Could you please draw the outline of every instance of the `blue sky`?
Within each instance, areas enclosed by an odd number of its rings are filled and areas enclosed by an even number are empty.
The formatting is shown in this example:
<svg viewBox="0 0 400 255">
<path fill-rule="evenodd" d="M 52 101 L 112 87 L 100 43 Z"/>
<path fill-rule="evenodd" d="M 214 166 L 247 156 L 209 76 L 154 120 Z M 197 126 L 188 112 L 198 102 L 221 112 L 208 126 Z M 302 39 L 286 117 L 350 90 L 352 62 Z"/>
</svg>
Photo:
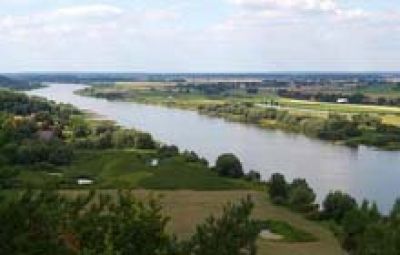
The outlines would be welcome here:
<svg viewBox="0 0 400 255">
<path fill-rule="evenodd" d="M 111 71 L 160 72 L 264 72 L 287 71 L 400 71 L 400 5 L 397 0 L 204 0 L 199 1 L 157 0 L 148 1 L 130 0 L 105 0 L 101 1 L 81 0 L 0 0 L 0 72 L 41 71 Z"/>
</svg>

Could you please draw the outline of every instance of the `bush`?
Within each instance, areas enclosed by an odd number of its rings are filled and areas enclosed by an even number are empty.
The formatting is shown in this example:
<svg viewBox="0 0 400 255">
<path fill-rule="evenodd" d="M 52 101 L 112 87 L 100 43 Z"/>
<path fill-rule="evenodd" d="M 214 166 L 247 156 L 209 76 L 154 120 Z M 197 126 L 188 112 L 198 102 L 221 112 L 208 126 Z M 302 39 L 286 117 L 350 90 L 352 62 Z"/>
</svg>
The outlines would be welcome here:
<svg viewBox="0 0 400 255">
<path fill-rule="evenodd" d="M 216 164 L 215 168 L 219 175 L 229 177 L 235 178 L 239 178 L 243 176 L 244 175 L 241 162 L 240 161 L 235 155 L 231 154 L 224 154 L 220 156 L 219 156 L 216 162 Z"/>
<path fill-rule="evenodd" d="M 261 174 L 258 172 L 254 170 L 250 170 L 245 176 L 245 179 L 249 181 L 259 182 L 261 179 Z"/>
<path fill-rule="evenodd" d="M 288 196 L 288 203 L 290 207 L 294 210 L 302 212 L 308 212 L 314 209 L 315 209 L 314 202 L 315 202 L 316 196 L 313 190 L 308 186 L 307 182 L 303 179 L 295 179 L 290 186 L 290 190 Z"/>
<path fill-rule="evenodd" d="M 158 153 L 160 157 L 164 157 L 165 158 L 177 156 L 179 154 L 179 150 L 177 146 L 173 145 L 164 145 L 159 148 Z"/>
<path fill-rule="evenodd" d="M 183 254 L 202 255 L 225 255 L 256 254 L 256 247 L 255 242 L 260 231 L 258 222 L 250 219 L 250 217 L 254 204 L 248 197 L 246 200 L 242 200 L 240 204 L 236 205 L 230 204 L 224 207 L 222 216 L 219 219 L 212 216 L 207 219 L 205 223 L 197 227 L 196 232 L 185 246 Z"/>
<path fill-rule="evenodd" d="M 354 198 L 353 199 L 350 195 L 340 192 L 342 191 L 337 191 L 333 192 L 330 192 L 327 196 L 323 202 L 323 214 L 324 218 L 328 219 L 332 219 L 339 223 L 341 222 L 346 213 L 356 208 L 357 204 Z"/>
<path fill-rule="evenodd" d="M 135 135 L 135 147 L 138 149 L 155 149 L 155 145 L 156 145 L 152 137 L 149 133 L 145 133 L 139 132 Z"/>
<path fill-rule="evenodd" d="M 269 181 L 269 194 L 271 199 L 273 203 L 278 204 L 286 204 L 288 197 L 288 185 L 283 175 L 279 173 L 275 173 L 274 175 L 273 173 Z"/>
<path fill-rule="evenodd" d="M 49 156 L 49 160 L 48 158 L 49 163 L 56 165 L 62 165 L 69 164 L 72 160 L 73 156 L 73 152 L 71 148 L 69 146 L 63 145 L 65 146 L 56 146 L 50 151 Z"/>
<path fill-rule="evenodd" d="M 174 236 L 167 232 L 166 228 L 169 218 L 163 215 L 159 201 L 152 199 L 146 202 L 142 202 L 134 198 L 130 192 L 118 192 L 117 197 L 113 198 L 105 193 L 96 194 L 92 192 L 74 197 L 63 196 L 58 192 L 47 191 L 29 191 L 23 192 L 0 203 L 0 254 L 48 255 L 59 254 L 97 254 L 101 255 L 112 254 L 159 255 L 187 254 L 196 255 L 212 255 L 217 254 L 224 255 L 255 254 L 256 248 L 255 244 L 259 231 L 258 225 L 250 217 L 254 205 L 249 198 L 236 205 L 232 204 L 225 206 L 223 212 L 219 218 L 209 217 L 205 223 L 198 226 L 194 235 L 186 241 L 179 241 Z"/>
</svg>

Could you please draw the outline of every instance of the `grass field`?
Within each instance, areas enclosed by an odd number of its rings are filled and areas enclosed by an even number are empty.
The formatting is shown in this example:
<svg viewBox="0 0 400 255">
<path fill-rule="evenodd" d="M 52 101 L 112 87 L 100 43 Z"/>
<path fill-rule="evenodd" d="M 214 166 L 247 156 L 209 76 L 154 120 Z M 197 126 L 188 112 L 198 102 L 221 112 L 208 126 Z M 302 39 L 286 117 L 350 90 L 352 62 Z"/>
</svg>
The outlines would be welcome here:
<svg viewBox="0 0 400 255">
<path fill-rule="evenodd" d="M 285 99 L 281 98 L 279 101 L 282 106 L 291 107 L 301 109 L 307 109 L 321 111 L 327 111 L 343 113 L 367 113 L 388 114 L 400 114 L 400 107 L 381 106 L 371 105 L 342 104 L 330 103 L 318 102 L 301 100 L 289 99 Z"/>
<path fill-rule="evenodd" d="M 272 241 L 259 238 L 257 242 L 258 250 L 258 255 L 339 255 L 343 253 L 338 242 L 330 231 L 324 226 L 317 222 L 313 222 L 305 219 L 300 215 L 292 212 L 285 208 L 276 206 L 271 204 L 267 196 L 266 192 L 262 192 L 249 190 L 215 191 L 204 191 L 182 190 L 175 191 L 147 190 L 135 190 L 131 192 L 137 197 L 141 199 L 147 199 L 151 196 L 156 197 L 160 196 L 163 207 L 163 213 L 171 219 L 167 227 L 169 232 L 177 234 L 179 238 L 184 239 L 191 235 L 195 230 L 197 224 L 201 223 L 211 214 L 218 216 L 222 209 L 223 205 L 229 202 L 236 202 L 250 194 L 255 204 L 255 208 L 253 212 L 253 218 L 261 220 L 266 220 L 283 221 L 300 232 L 304 232 L 316 237 L 317 241 L 305 242 L 277 241 Z M 75 190 L 65 192 L 70 195 L 80 193 L 83 191 Z M 102 192 L 117 192 L 108 190 Z"/>
<path fill-rule="evenodd" d="M 284 236 L 284 240 L 274 241 L 258 239 L 259 254 L 293 255 L 323 254 L 330 255 L 342 254 L 339 244 L 330 231 L 319 223 L 307 220 L 300 215 L 290 211 L 285 208 L 272 205 L 269 200 L 264 186 L 242 180 L 223 178 L 200 164 L 184 162 L 183 157 L 177 157 L 161 160 L 159 166 L 153 167 L 148 162 L 157 155 L 152 151 L 108 150 L 110 151 L 92 151 L 80 152 L 77 159 L 72 165 L 61 168 L 48 168 L 40 166 L 31 166 L 21 171 L 18 177 L 25 187 L 40 188 L 49 187 L 58 181 L 65 181 L 80 176 L 89 176 L 95 180 L 95 185 L 83 189 L 77 185 L 69 186 L 69 189 L 61 189 L 64 194 L 71 196 L 84 192 L 88 192 L 88 188 L 97 188 L 102 192 L 116 194 L 117 189 L 131 190 L 134 195 L 141 199 L 147 199 L 150 195 L 160 197 L 164 209 L 163 213 L 171 218 L 168 228 L 169 231 L 177 234 L 179 238 L 186 238 L 192 234 L 198 224 L 202 222 L 211 214 L 217 215 L 221 212 L 222 206 L 228 202 L 236 202 L 250 194 L 255 203 L 254 218 L 261 220 L 270 220 L 282 222 L 274 229 Z M 10 198 L 18 193 L 9 189 L 0 193 Z M 49 176 L 48 171 L 61 171 L 63 176 Z"/>
<path fill-rule="evenodd" d="M 253 183 L 234 179 L 221 177 L 201 164 L 185 162 L 182 157 L 175 157 L 160 160 L 159 165 L 154 167 L 150 165 L 151 160 L 156 158 L 156 154 L 151 151 L 108 150 L 110 151 L 94 151 L 80 152 L 76 160 L 71 165 L 60 168 L 47 169 L 40 166 L 32 166 L 20 171 L 18 178 L 24 187 L 29 187 L 38 188 L 47 186 L 58 183 L 69 183 L 68 187 L 78 187 L 75 183 L 77 178 L 82 176 L 93 179 L 95 183 L 92 188 L 109 189 L 134 189 L 138 188 L 149 189 L 181 189 L 204 190 L 245 189 L 255 188 Z M 62 176 L 51 176 L 48 172 L 60 172 Z"/>
<path fill-rule="evenodd" d="M 269 254 L 274 255 L 308 255 L 317 254 L 326 255 L 343 254 L 337 241 L 330 231 L 317 223 L 306 220 L 300 215 L 293 213 L 286 209 L 272 205 L 269 201 L 265 192 L 247 191 L 240 190 L 232 191 L 191 191 L 183 190 L 181 191 L 171 191 L 155 192 L 164 195 L 163 204 L 165 209 L 165 213 L 171 217 L 170 230 L 178 234 L 182 237 L 186 236 L 194 231 L 195 225 L 203 221 L 209 214 L 217 214 L 221 211 L 222 205 L 229 201 L 236 201 L 250 193 L 256 205 L 253 216 L 258 219 L 263 220 L 267 219 L 280 220 L 288 223 L 294 227 L 310 233 L 319 238 L 317 242 L 292 243 L 276 241 L 258 240 L 259 255 Z M 151 191 L 138 191 L 135 193 L 145 197 Z"/>
<path fill-rule="evenodd" d="M 381 118 L 383 123 L 392 125 L 396 126 L 400 126 L 400 107 L 369 105 L 344 104 L 340 104 L 319 102 L 306 101 L 302 100 L 286 99 L 281 98 L 279 101 L 280 105 L 287 109 L 292 113 L 296 113 L 322 117 L 326 116 L 330 113 L 334 113 L 350 115 L 357 114 L 368 114 L 376 116 Z"/>
</svg>

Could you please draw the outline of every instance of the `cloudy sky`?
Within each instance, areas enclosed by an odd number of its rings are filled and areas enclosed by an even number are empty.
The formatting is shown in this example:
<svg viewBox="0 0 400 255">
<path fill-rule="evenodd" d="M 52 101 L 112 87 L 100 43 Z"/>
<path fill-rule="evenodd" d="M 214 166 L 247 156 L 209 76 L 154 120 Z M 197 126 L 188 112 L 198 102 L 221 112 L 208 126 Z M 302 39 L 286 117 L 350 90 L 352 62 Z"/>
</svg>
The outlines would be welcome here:
<svg viewBox="0 0 400 255">
<path fill-rule="evenodd" d="M 105 0 L 101 1 L 81 0 L 0 0 L 0 72 L 41 71 L 118 71 L 155 72 L 228 72 L 321 71 L 400 71 L 400 0 L 146 0 Z"/>
</svg>

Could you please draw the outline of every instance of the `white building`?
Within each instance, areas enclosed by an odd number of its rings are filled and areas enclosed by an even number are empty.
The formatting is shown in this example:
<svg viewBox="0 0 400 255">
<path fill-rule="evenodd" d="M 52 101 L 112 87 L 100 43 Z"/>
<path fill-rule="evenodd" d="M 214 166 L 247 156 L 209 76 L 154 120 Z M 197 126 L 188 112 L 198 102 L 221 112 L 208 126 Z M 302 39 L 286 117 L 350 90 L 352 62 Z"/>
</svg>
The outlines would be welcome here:
<svg viewBox="0 0 400 255">
<path fill-rule="evenodd" d="M 150 163 L 151 166 L 154 167 L 158 166 L 159 164 L 159 160 L 157 159 L 152 159 Z"/>
<path fill-rule="evenodd" d="M 337 101 L 337 103 L 346 104 L 344 103 L 349 103 L 348 98 L 338 98 Z"/>
<path fill-rule="evenodd" d="M 81 178 L 77 179 L 77 184 L 80 185 L 91 185 L 95 182 L 93 180 L 84 178 Z"/>
</svg>

